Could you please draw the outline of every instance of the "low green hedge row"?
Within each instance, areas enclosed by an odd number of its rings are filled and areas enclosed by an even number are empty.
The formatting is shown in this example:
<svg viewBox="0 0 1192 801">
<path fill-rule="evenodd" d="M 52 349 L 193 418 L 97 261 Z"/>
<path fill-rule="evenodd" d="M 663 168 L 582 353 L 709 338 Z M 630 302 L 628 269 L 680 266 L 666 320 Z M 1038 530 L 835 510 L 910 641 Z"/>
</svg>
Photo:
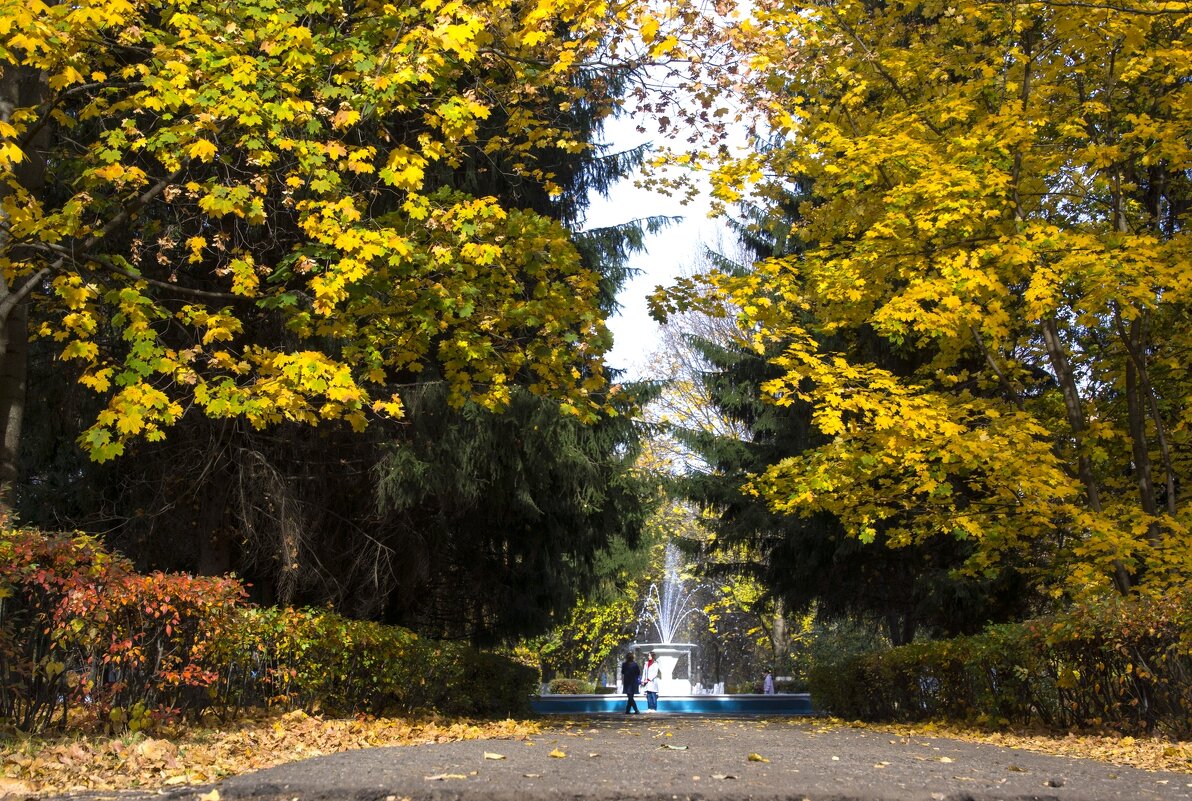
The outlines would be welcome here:
<svg viewBox="0 0 1192 801">
<path fill-rule="evenodd" d="M 0 717 L 26 731 L 45 728 L 55 722 L 102 722 L 116 727 L 145 728 L 156 718 L 211 710 L 227 714 L 262 705 L 325 710 L 332 713 L 433 711 L 464 715 L 505 715 L 525 712 L 538 676 L 532 668 L 459 644 L 422 639 L 406 629 L 343 618 L 328 611 L 262 608 L 245 603 L 244 587 L 236 579 L 137 573 L 126 559 L 106 551 L 93 537 L 4 528 L 0 533 Z"/>
<path fill-rule="evenodd" d="M 436 711 L 450 714 L 491 716 L 525 713 L 538 679 L 535 670 L 505 657 L 476 650 L 464 644 L 425 639 L 403 628 L 344 618 L 331 612 L 307 609 L 247 608 L 240 613 L 226 652 L 221 653 L 221 663 L 229 667 L 212 694 L 215 701 L 228 707 L 271 705 L 322 709 L 337 713 L 360 711 L 374 713 Z"/>
<path fill-rule="evenodd" d="M 594 683 L 580 679 L 566 678 L 559 677 L 552 680 L 548 683 L 547 692 L 554 694 L 589 694 L 595 692 Z"/>
<path fill-rule="evenodd" d="M 914 720 L 939 718 L 1001 724 L 1040 724 L 1060 728 L 1091 726 L 1162 733 L 1183 738 L 1192 733 L 1192 608 L 1187 598 L 1173 595 L 1160 599 L 1110 599 L 1058 617 L 990 627 L 982 634 L 948 640 L 924 642 L 822 662 L 810 669 L 810 689 L 818 707 L 841 717 L 875 720 Z"/>
</svg>

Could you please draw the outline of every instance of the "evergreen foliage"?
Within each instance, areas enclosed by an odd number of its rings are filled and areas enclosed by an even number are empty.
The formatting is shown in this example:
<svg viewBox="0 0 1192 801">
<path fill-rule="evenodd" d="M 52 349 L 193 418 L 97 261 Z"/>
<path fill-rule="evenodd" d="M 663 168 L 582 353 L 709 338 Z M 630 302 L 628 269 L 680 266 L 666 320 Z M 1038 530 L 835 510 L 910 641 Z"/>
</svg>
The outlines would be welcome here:
<svg viewBox="0 0 1192 801">
<path fill-rule="evenodd" d="M 525 393 L 516 393 L 506 413 L 496 415 L 476 407 L 449 411 L 440 388 L 428 384 L 409 397 L 410 425 L 379 466 L 378 505 L 385 518 L 384 528 L 375 536 L 398 535 L 403 562 L 419 566 L 417 580 L 407 582 L 390 597 L 387 614 L 391 619 L 444 637 L 466 637 L 481 643 L 544 630 L 574 604 L 579 594 L 595 585 L 598 556 L 617 541 L 634 546 L 648 511 L 645 482 L 634 472 L 638 432 L 630 415 L 607 417 L 587 427 Z M 624 409 L 632 410 L 632 398 L 625 398 Z"/>
</svg>

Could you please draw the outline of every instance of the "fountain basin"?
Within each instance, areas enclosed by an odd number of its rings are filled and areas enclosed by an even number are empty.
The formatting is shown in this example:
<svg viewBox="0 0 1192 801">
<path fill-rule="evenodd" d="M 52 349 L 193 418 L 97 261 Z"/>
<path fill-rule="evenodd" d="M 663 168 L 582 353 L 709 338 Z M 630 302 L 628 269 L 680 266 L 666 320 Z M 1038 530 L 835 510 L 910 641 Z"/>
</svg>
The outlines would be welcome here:
<svg viewBox="0 0 1192 801">
<path fill-rule="evenodd" d="M 659 682 L 661 695 L 671 695 L 678 696 L 691 694 L 691 682 L 687 679 L 674 679 L 673 672 L 680 658 L 685 655 L 689 657 L 698 646 L 691 643 L 634 643 L 629 647 L 640 655 L 639 660 L 644 672 L 647 653 L 655 652 L 660 670 Z"/>
<path fill-rule="evenodd" d="M 659 713 L 671 713 L 717 715 L 817 715 L 808 693 L 778 694 L 672 695 L 660 694 L 658 705 Z M 589 694 L 585 695 L 549 695 L 532 697 L 531 706 L 534 712 L 541 714 L 567 714 L 624 713 L 626 701 L 625 694 Z M 645 698 L 639 694 L 636 699 L 639 709 L 645 709 Z"/>
</svg>

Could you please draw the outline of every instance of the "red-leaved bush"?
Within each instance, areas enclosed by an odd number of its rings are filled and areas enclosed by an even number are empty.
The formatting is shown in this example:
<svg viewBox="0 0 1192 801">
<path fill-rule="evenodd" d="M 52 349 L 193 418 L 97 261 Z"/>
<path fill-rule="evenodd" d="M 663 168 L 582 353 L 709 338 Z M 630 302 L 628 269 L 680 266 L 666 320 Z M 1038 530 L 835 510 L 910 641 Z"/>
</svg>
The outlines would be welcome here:
<svg viewBox="0 0 1192 801">
<path fill-rule="evenodd" d="M 126 723 L 128 708 L 165 711 L 196 705 L 217 678 L 207 653 L 226 635 L 245 596 L 244 587 L 234 579 L 159 573 L 139 575 L 128 560 L 108 553 L 94 538 L 84 535 L 47 534 L 29 529 L 0 530 L 0 715 L 26 730 L 44 727 L 58 714 L 64 721 L 71 707 L 84 707 L 94 715 Z"/>
</svg>

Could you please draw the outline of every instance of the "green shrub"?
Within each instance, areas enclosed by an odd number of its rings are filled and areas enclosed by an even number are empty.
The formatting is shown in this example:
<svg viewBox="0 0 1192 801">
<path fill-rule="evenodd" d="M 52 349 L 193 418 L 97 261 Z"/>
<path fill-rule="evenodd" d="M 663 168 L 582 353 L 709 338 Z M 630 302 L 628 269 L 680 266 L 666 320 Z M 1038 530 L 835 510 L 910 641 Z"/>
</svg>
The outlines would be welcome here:
<svg viewBox="0 0 1192 801">
<path fill-rule="evenodd" d="M 578 679 L 564 678 L 555 678 L 548 683 L 548 692 L 554 694 L 589 694 L 594 692 L 594 683 Z"/>
<path fill-rule="evenodd" d="M 1192 643 L 1188 642 L 1190 618 L 1188 600 L 1170 597 L 1163 599 L 1111 599 L 1052 618 L 990 627 L 983 634 L 943 641 L 930 641 L 820 662 L 810 671 L 810 688 L 818 707 L 841 717 L 890 720 L 945 718 L 1004 725 L 1037 723 L 1060 728 L 1095 726 L 1131 731 L 1159 731 L 1176 737 L 1192 734 Z"/>
</svg>

